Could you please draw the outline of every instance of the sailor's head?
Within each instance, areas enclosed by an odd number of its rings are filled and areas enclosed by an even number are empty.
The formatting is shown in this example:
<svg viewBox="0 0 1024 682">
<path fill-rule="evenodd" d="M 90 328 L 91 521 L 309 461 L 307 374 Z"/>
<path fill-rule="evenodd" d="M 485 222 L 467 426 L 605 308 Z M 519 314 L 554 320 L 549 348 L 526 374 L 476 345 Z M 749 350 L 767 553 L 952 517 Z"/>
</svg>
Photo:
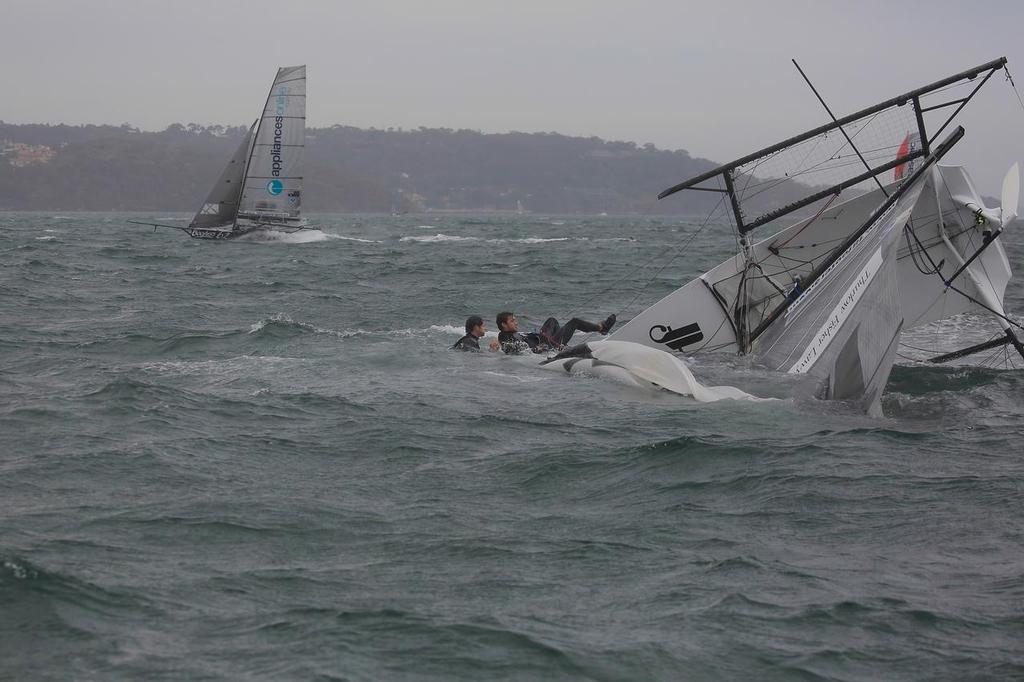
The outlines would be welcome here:
<svg viewBox="0 0 1024 682">
<path fill-rule="evenodd" d="M 502 312 L 497 315 L 496 322 L 500 331 L 514 332 L 518 332 L 518 320 L 513 312 Z"/>
<path fill-rule="evenodd" d="M 486 331 L 484 321 L 480 316 L 472 315 L 466 319 L 465 325 L 466 333 L 477 338 L 483 337 Z"/>
</svg>

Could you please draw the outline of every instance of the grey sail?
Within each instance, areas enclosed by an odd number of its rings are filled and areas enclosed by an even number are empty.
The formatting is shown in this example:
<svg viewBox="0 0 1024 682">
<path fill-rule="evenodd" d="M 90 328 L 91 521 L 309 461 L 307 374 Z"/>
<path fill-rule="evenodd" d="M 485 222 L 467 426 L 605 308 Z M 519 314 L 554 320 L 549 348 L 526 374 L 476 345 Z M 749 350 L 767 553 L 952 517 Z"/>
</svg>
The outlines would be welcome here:
<svg viewBox="0 0 1024 682">
<path fill-rule="evenodd" d="M 279 68 L 259 122 L 246 166 L 237 222 L 240 229 L 258 225 L 276 225 L 293 226 L 301 224 L 302 164 L 304 153 L 306 96 L 306 66 Z"/>
<path fill-rule="evenodd" d="M 213 229 L 233 226 L 237 215 L 245 168 L 256 125 L 254 123 L 227 165 L 208 196 L 190 224 L 189 228 Z"/>
<path fill-rule="evenodd" d="M 781 316 L 773 321 L 758 338 L 751 353 L 771 369 L 814 377 L 817 397 L 861 402 L 870 412 L 879 412 L 879 400 L 891 370 L 904 320 L 901 308 L 896 254 L 902 230 L 919 199 L 926 180 L 925 174 L 918 174 L 892 205 L 872 222 L 858 239 L 793 301 Z"/>
</svg>

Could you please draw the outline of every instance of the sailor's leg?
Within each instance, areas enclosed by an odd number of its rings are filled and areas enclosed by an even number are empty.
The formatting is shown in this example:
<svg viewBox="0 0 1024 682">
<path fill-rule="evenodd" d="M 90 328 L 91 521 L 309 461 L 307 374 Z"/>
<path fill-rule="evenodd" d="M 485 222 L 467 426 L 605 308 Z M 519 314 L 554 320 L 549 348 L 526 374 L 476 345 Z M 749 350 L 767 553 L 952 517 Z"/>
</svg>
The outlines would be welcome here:
<svg viewBox="0 0 1024 682">
<path fill-rule="evenodd" d="M 577 318 L 573 318 L 561 328 L 557 340 L 560 345 L 567 345 L 573 335 L 577 330 L 589 333 L 601 331 L 602 329 L 601 325 L 593 323 Z"/>
<path fill-rule="evenodd" d="M 549 317 L 543 324 L 539 331 L 540 338 L 549 345 L 557 349 L 563 344 L 558 341 L 561 331 L 558 321 L 553 317 Z"/>
</svg>

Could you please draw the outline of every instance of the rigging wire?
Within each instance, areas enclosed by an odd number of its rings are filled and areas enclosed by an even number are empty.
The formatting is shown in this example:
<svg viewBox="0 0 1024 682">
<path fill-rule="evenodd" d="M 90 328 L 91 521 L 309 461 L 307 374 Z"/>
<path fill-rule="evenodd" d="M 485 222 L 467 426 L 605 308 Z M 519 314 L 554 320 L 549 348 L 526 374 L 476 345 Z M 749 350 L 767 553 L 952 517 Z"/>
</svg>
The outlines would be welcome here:
<svg viewBox="0 0 1024 682">
<path fill-rule="evenodd" d="M 1004 64 L 1005 80 L 1010 83 L 1011 87 L 1013 90 L 1021 107 L 1022 111 L 1024 111 L 1024 98 L 1023 100 L 1020 93 L 1017 89 L 1013 80 L 1012 76 L 1009 71 L 1008 66 Z"/>
</svg>

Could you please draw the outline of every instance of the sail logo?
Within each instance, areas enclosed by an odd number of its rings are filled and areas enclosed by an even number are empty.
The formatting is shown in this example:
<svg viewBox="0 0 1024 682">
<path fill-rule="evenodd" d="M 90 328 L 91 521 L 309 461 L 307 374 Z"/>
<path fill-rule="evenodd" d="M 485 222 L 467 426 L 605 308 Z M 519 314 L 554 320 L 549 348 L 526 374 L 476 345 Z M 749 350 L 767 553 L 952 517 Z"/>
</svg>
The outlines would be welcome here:
<svg viewBox="0 0 1024 682">
<path fill-rule="evenodd" d="M 267 192 L 272 196 L 278 196 L 283 192 L 284 188 L 284 184 L 281 180 L 275 179 L 271 179 L 268 183 L 266 187 Z"/>
<path fill-rule="evenodd" d="M 671 349 L 677 351 L 681 351 L 684 347 L 699 342 L 705 338 L 700 328 L 698 323 L 693 323 L 673 330 L 671 326 L 659 324 L 652 327 L 649 331 L 649 337 L 656 343 L 667 345 Z M 655 336 L 656 331 L 660 336 Z"/>
<path fill-rule="evenodd" d="M 288 91 L 287 86 L 281 85 L 276 89 L 273 141 L 270 147 L 271 163 L 271 175 L 276 178 L 280 177 L 283 165 L 282 157 L 283 122 L 286 109 L 286 99 Z M 280 193 L 280 189 L 276 192 L 269 192 L 275 196 Z M 268 192 L 270 188 L 268 184 Z"/>
</svg>

